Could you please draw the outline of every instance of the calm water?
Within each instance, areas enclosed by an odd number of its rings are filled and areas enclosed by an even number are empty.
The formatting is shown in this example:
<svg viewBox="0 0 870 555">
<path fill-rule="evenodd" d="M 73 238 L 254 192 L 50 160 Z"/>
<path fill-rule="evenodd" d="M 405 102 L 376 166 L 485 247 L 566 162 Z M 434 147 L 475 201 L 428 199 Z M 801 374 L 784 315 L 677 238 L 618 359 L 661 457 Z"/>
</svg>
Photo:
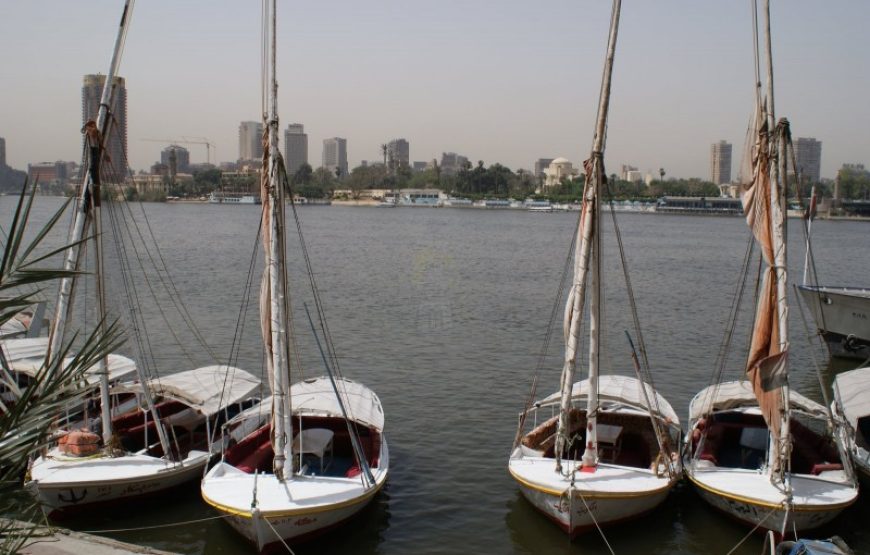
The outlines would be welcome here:
<svg viewBox="0 0 870 555">
<path fill-rule="evenodd" d="M 390 479 L 383 493 L 356 520 L 320 541 L 296 548 L 296 553 L 398 554 L 505 553 L 608 553 L 601 539 L 592 533 L 572 542 L 524 501 L 505 470 L 509 449 L 544 338 L 577 214 L 536 214 L 514 211 L 355 208 L 334 206 L 299 209 L 307 242 L 344 374 L 372 387 L 382 400 L 392 458 Z M 620 214 L 619 219 L 656 385 L 683 418 L 692 395 L 708 384 L 749 233 L 742 219 Z M 259 221 L 259 207 L 170 204 L 146 204 L 144 209 L 177 289 L 202 334 L 224 362 L 232 346 Z M 711 510 L 684 484 L 651 517 L 605 531 L 616 553 L 727 553 L 748 531 Z M 819 221 L 815 225 L 814 249 L 822 282 L 868 286 L 869 223 Z M 167 309 L 167 325 L 144 293 L 148 285 L 140 281 L 135 289 L 143 293 L 139 307 L 147 324 L 146 335 L 161 372 L 168 373 L 212 362 L 174 312 Z M 109 533 L 118 539 L 183 553 L 238 553 L 250 550 L 223 522 L 213 520 L 171 528 Z M 80 530 L 128 528 L 207 518 L 214 514 L 201 503 L 195 486 L 167 501 L 70 524 Z M 623 333 L 630 323 L 612 229 L 606 225 L 606 344 L 608 371 L 630 372 L 630 360 Z M 812 359 L 820 360 L 827 380 L 849 364 L 829 365 L 823 353 L 807 344 L 797 307 L 793 307 L 793 385 L 820 400 Z M 870 552 L 870 502 L 863 499 L 819 535 L 839 533 L 859 552 Z M 261 370 L 255 304 L 246 317 L 238 365 L 257 374 Z M 556 389 L 560 372 L 561 332 L 558 328 L 538 392 L 543 397 Z M 305 323 L 297 319 L 306 375 L 321 374 Z M 791 220 L 792 279 L 799 279 L 803 258 L 798 221 Z M 737 553 L 758 554 L 762 539 L 752 536 Z M 43 218 L 60 201 L 40 198 L 36 218 Z M 0 198 L 0 222 L 10 221 L 12 198 Z M 311 298 L 302 287 L 294 300 L 297 313 Z M 737 377 L 741 356 L 735 351 L 730 378 Z M 299 265 L 292 271 L 296 285 L 305 279 Z M 114 281 L 114 298 L 121 298 L 119 280 Z M 749 332 L 737 332 L 738 348 Z M 290 246 L 297 261 L 298 245 Z"/>
</svg>

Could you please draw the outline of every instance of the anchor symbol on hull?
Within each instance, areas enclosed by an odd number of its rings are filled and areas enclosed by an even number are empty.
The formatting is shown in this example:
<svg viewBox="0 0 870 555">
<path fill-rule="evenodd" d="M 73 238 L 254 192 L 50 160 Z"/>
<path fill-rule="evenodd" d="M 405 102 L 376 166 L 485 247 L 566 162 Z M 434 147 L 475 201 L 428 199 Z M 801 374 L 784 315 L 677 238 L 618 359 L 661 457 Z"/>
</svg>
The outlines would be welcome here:
<svg viewBox="0 0 870 555">
<path fill-rule="evenodd" d="M 76 504 L 84 499 L 87 495 L 87 489 L 83 489 L 81 496 L 76 496 L 73 489 L 69 489 L 69 497 L 64 497 L 63 493 L 58 493 L 58 499 L 63 502 L 67 503 Z"/>
</svg>

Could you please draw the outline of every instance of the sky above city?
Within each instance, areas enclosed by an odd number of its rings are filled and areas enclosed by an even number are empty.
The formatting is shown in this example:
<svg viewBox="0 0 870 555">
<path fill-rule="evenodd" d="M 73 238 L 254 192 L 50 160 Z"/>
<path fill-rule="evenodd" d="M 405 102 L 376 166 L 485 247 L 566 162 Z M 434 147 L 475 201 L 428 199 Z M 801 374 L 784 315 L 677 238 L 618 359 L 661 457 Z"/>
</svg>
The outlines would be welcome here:
<svg viewBox="0 0 870 555">
<path fill-rule="evenodd" d="M 311 2 L 278 0 L 278 72 L 281 128 L 292 122 L 303 123 L 309 138 L 309 162 L 319 167 L 323 138 L 347 137 L 349 164 L 381 159 L 379 145 L 399 136 L 410 141 L 411 160 L 427 161 L 453 150 L 473 160 L 531 169 L 536 158 L 566 157 L 577 165 L 590 151 L 611 7 L 607 0 L 464 0 L 342 0 Z M 670 177 L 710 177 L 710 145 L 722 138 L 734 144 L 735 174 L 754 96 L 751 1 L 624 0 L 615 64 L 606 160 L 610 172 L 627 163 L 645 172 L 663 167 Z M 219 162 L 238 158 L 238 122 L 260 119 L 260 3 L 217 0 L 143 0 L 136 3 L 120 73 L 128 82 L 128 154 L 133 169 L 146 169 L 158 159 L 164 144 L 142 140 L 205 136 L 215 144 Z M 81 87 L 83 74 L 106 73 L 123 2 L 119 0 L 1 0 L 0 43 L 3 90 L 0 105 L 0 136 L 6 139 L 8 164 L 21 170 L 32 162 L 80 159 Z M 772 0 L 776 114 L 790 119 L 794 136 L 822 140 L 822 177 L 832 177 L 843 163 L 870 163 L 870 62 L 870 3 L 865 0 Z M 205 162 L 205 146 L 189 145 L 192 162 Z"/>
</svg>

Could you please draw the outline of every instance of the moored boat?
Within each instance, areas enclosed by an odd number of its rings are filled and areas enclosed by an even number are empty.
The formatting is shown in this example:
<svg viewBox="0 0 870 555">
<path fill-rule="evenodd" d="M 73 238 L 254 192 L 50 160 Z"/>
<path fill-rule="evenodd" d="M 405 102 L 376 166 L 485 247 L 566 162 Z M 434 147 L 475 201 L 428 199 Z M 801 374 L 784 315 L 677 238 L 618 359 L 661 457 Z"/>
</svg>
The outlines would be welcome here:
<svg viewBox="0 0 870 555">
<path fill-rule="evenodd" d="M 276 1 L 264 4 L 264 52 L 269 52 L 267 93 L 269 110 L 264 116 L 264 126 L 268 131 L 264 149 L 261 195 L 264 200 L 261 233 L 265 259 L 260 294 L 260 305 L 265 369 L 273 396 L 234 420 L 230 427 L 250 433 L 228 444 L 219 463 L 206 474 L 201 483 L 201 497 L 261 551 L 304 540 L 342 523 L 363 508 L 385 484 L 389 468 L 389 453 L 383 433 L 384 416 L 380 401 L 369 388 L 341 377 L 315 285 L 311 285 L 320 325 L 318 332 L 310 321 L 328 376 L 304 381 L 291 385 L 291 364 L 300 364 L 291 354 L 295 349 L 286 256 L 285 193 L 292 194 L 279 150 L 276 65 Z M 311 281 L 315 276 L 306 255 L 305 264 Z M 300 244 L 304 244 L 301 226 L 297 226 Z M 239 437 L 232 429 L 225 437 Z"/>
<path fill-rule="evenodd" d="M 612 70 L 621 2 L 614 0 L 609 39 L 592 151 L 584 165 L 586 174 L 574 256 L 574 275 L 568 295 L 563 322 L 565 345 L 560 391 L 530 404 L 520 415 L 520 422 L 508 464 L 509 472 L 528 501 L 572 537 L 579 533 L 641 516 L 662 503 L 681 476 L 680 461 L 675 448 L 679 443 L 679 419 L 667 401 L 655 390 L 642 342 L 643 367 L 635 352 L 633 357 L 635 377 L 601 375 L 601 333 L 604 320 L 601 268 L 601 198 L 605 176 L 603 159 Z M 589 313 L 588 379 L 574 382 L 587 294 Z M 639 320 L 632 300 L 632 317 L 640 340 Z M 538 424 L 538 413 L 549 408 L 550 418 Z M 626 268 L 626 286 L 633 300 Z"/>
<path fill-rule="evenodd" d="M 836 415 L 843 420 L 841 434 L 844 445 L 861 477 L 870 485 L 870 366 L 840 373 L 835 377 L 833 386 L 834 398 L 832 409 Z"/>
</svg>

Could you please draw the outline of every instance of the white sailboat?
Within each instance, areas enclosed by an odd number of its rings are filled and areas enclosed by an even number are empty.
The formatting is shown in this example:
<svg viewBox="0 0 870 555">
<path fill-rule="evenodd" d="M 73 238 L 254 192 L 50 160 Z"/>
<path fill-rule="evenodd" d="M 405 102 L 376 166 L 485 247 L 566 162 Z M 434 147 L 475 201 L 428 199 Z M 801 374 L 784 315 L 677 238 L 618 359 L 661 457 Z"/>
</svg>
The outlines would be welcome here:
<svg viewBox="0 0 870 555">
<path fill-rule="evenodd" d="M 717 383 L 700 392 L 691 402 L 684 465 L 685 472 L 703 499 L 729 516 L 755 527 L 772 530 L 782 534 L 818 527 L 828 522 L 857 499 L 858 490 L 847 459 L 825 431 L 832 420 L 824 407 L 791 390 L 788 379 L 789 354 L 785 211 L 787 163 L 791 133 L 786 119 L 775 125 L 773 95 L 773 75 L 770 44 L 769 1 L 764 8 L 766 34 L 767 98 L 761 99 L 759 74 L 756 80 L 759 86 L 754 123 L 748 137 L 745 163 L 752 163 L 741 178 L 742 198 L 746 218 L 763 256 L 763 282 L 759 289 L 745 381 Z"/>
<path fill-rule="evenodd" d="M 534 506 L 572 536 L 584 531 L 633 518 L 650 511 L 662 502 L 680 477 L 680 462 L 671 447 L 679 444 L 679 420 L 672 407 L 647 381 L 628 376 L 599 376 L 602 319 L 600 222 L 602 185 L 604 180 L 603 156 L 611 77 L 621 2 L 615 0 L 591 158 L 585 164 L 587 170 L 574 263 L 574 277 L 565 310 L 564 329 L 566 342 L 560 391 L 534 403 L 520 415 L 521 425 L 507 466 L 522 493 Z M 588 281 L 589 285 L 589 378 L 574 384 L 574 379 Z M 553 415 L 539 424 L 538 414 Z M 531 419 L 533 423 L 529 432 L 523 424 Z"/>
<path fill-rule="evenodd" d="M 131 385 L 118 391 L 134 408 L 128 414 L 118 414 L 117 408 L 126 405 L 113 402 L 110 390 L 113 362 L 111 355 L 100 362 L 94 374 L 99 380 L 99 418 L 92 420 L 87 413 L 83 414 L 85 429 L 58 433 L 58 445 L 37 457 L 30 465 L 25 486 L 51 515 L 55 515 L 119 501 L 128 502 L 147 495 L 154 495 L 202 475 L 213 451 L 211 430 L 228 417 L 231 407 L 249 397 L 259 386 L 259 380 L 240 370 L 224 366 L 205 367 L 150 382 L 140 364 L 134 364 L 140 386 Z M 115 76 L 119 65 L 120 53 L 132 13 L 132 0 L 126 0 L 96 121 L 89 121 L 85 126 L 87 153 L 83 181 L 76 204 L 71 235 L 65 257 L 65 270 L 72 275 L 80 266 L 82 241 L 92 229 L 95 258 L 96 295 L 100 318 L 98 332 L 106 334 L 107 315 L 100 213 L 104 139 L 108 136 Z M 44 356 L 37 363 L 50 369 L 51 362 L 68 350 L 66 327 L 71 318 L 73 277 L 61 279 L 55 313 Z M 103 434 L 97 435 L 89 430 L 91 424 L 100 425 Z M 121 358 L 114 364 L 129 367 L 129 359 Z"/>
<path fill-rule="evenodd" d="M 275 33 L 276 29 L 275 0 L 263 15 L 269 19 L 271 60 L 270 64 L 269 113 L 264 117 L 269 140 L 264 146 L 264 169 L 261 181 L 263 204 L 262 238 L 265 257 L 260 306 L 266 365 L 274 397 L 239 417 L 242 423 L 268 419 L 266 423 L 226 449 L 221 460 L 205 476 L 200 487 L 203 499 L 225 517 L 229 524 L 261 550 L 303 540 L 339 524 L 361 510 L 385 484 L 389 467 L 389 453 L 383 433 L 384 415 L 378 396 L 363 385 L 336 376 L 328 363 L 329 376 L 301 382 L 290 387 L 290 348 L 293 344 L 285 266 L 285 193 L 287 182 L 278 142 L 277 94 Z"/>
</svg>

